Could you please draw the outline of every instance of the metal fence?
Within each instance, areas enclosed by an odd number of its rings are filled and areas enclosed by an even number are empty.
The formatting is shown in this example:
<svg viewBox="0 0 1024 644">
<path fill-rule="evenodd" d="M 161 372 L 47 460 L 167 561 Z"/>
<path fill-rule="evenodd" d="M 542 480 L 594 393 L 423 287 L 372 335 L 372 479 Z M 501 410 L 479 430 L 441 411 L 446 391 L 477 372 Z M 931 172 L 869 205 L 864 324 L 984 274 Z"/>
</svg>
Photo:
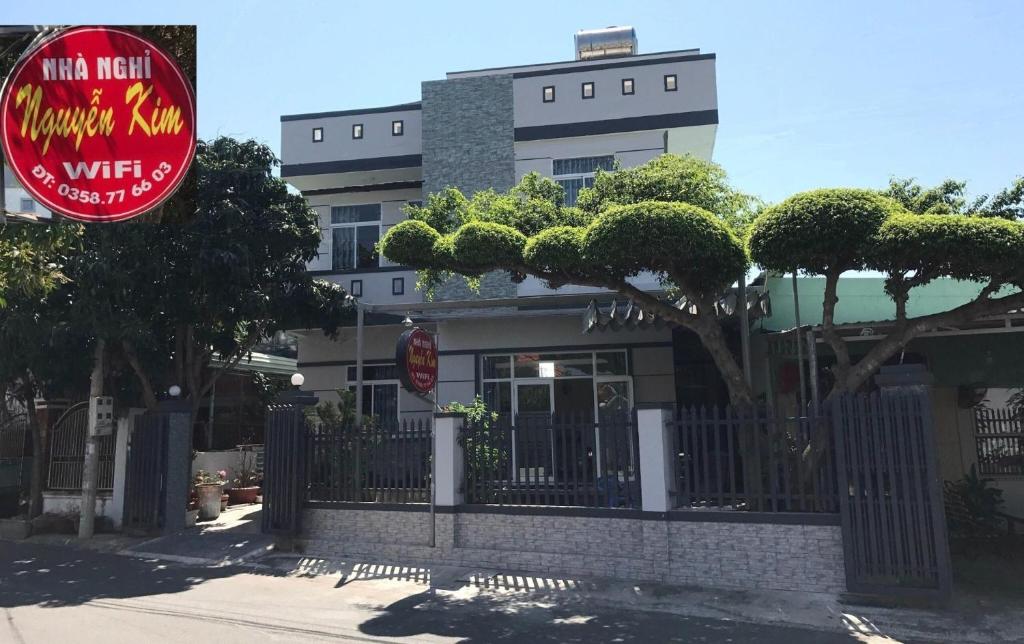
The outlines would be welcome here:
<svg viewBox="0 0 1024 644">
<path fill-rule="evenodd" d="M 777 512 L 839 512 L 832 444 L 832 432 L 829 419 L 824 413 L 797 417 L 784 415 L 766 407 L 727 407 L 721 408 L 679 408 L 672 423 L 677 483 L 677 507 L 685 509 L 698 508 L 715 508 Z"/>
<path fill-rule="evenodd" d="M 337 502 L 429 503 L 432 443 L 430 422 L 426 420 L 405 420 L 400 425 L 386 427 L 372 426 L 357 428 L 350 424 L 323 423 L 309 425 L 308 430 L 307 451 L 308 501 L 326 503 Z"/>
<path fill-rule="evenodd" d="M 1024 475 L 1024 409 L 1012 407 L 991 408 L 975 407 L 975 433 L 979 475 Z"/>
<path fill-rule="evenodd" d="M 602 415 L 598 422 L 583 414 L 568 415 L 522 414 L 514 417 L 502 416 L 492 422 L 465 422 L 460 437 L 464 458 L 464 490 L 467 503 L 478 504 L 568 506 L 626 508 L 640 508 L 640 477 L 636 417 L 627 413 Z"/>
<path fill-rule="evenodd" d="M 47 481 L 48 489 L 76 491 L 81 489 L 87 432 L 89 406 L 87 401 L 74 404 L 59 418 L 52 431 L 50 446 L 49 471 Z M 113 490 L 115 442 L 115 438 L 113 434 L 98 436 L 99 455 L 97 489 L 101 491 Z"/>
</svg>

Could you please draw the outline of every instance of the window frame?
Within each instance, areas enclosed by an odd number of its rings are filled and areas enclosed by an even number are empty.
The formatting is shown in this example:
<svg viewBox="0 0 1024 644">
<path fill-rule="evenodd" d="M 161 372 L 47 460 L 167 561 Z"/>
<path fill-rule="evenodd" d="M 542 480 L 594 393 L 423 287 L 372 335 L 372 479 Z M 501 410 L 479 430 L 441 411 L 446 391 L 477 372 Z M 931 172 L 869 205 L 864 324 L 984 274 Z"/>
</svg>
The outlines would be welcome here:
<svg viewBox="0 0 1024 644">
<path fill-rule="evenodd" d="M 404 136 L 404 119 L 392 120 L 391 131 L 392 136 Z M 396 124 L 397 126 L 397 133 L 396 130 Z"/>
<path fill-rule="evenodd" d="M 365 128 L 363 123 L 352 123 L 352 140 L 360 140 L 364 138 L 364 134 Z M 358 129 L 358 136 L 357 133 L 357 127 Z"/>
<path fill-rule="evenodd" d="M 477 355 L 477 366 L 480 371 L 479 389 L 478 393 L 483 396 L 486 383 L 509 383 L 511 412 L 513 419 L 518 413 L 518 404 L 517 383 L 528 384 L 544 383 L 570 379 L 591 379 L 594 401 L 594 418 L 598 418 L 599 413 L 598 398 L 598 387 L 601 383 L 626 381 L 628 385 L 629 402 L 632 409 L 636 405 L 634 388 L 635 384 L 632 370 L 631 353 L 627 347 L 612 346 L 607 348 L 579 350 L 569 347 L 554 351 L 532 351 L 525 347 L 512 352 L 483 352 Z M 591 374 L 543 377 L 539 376 L 515 376 L 516 356 L 530 353 L 554 355 L 575 354 L 590 354 L 591 362 Z M 617 353 L 622 354 L 625 367 L 625 374 L 597 374 L 597 353 Z M 494 357 L 507 358 L 509 367 L 509 377 L 485 377 L 484 364 L 485 359 Z"/>
<path fill-rule="evenodd" d="M 592 186 L 594 177 L 596 176 L 596 169 L 591 172 L 578 172 L 558 174 L 554 173 L 555 161 L 561 161 L 570 159 L 552 159 L 552 169 L 551 176 L 554 181 L 562 185 L 561 181 L 583 180 L 580 189 Z M 572 158 L 590 158 L 592 159 L 610 157 L 614 166 L 615 159 L 614 154 L 607 154 L 605 155 L 595 155 L 587 157 L 569 157 Z M 566 193 L 567 199 L 565 203 L 566 206 L 575 206 L 575 199 L 570 202 Z M 590 179 L 590 185 L 587 185 L 587 179 Z"/>
<path fill-rule="evenodd" d="M 622 95 L 626 95 L 628 96 L 635 95 L 635 78 L 622 78 L 621 81 L 621 85 Z M 630 87 L 630 91 L 626 92 L 626 83 L 628 82 Z"/>
<path fill-rule="evenodd" d="M 596 94 L 596 85 L 594 81 L 585 81 L 581 83 L 581 98 L 584 100 L 589 100 L 595 98 Z M 591 87 L 590 88 L 590 96 L 586 95 L 587 86 Z"/>
<path fill-rule="evenodd" d="M 404 287 L 404 277 L 393 277 L 392 280 L 392 296 L 400 296 L 405 294 Z"/>
<path fill-rule="evenodd" d="M 663 78 L 663 83 L 664 91 L 669 92 L 678 90 L 678 78 L 677 74 L 665 74 Z M 669 87 L 669 81 L 670 77 L 672 80 L 672 88 Z"/>
<path fill-rule="evenodd" d="M 554 103 L 556 100 L 556 89 L 554 85 L 542 87 L 542 103 Z M 551 89 L 551 97 L 548 101 L 547 94 L 547 90 Z"/>
<path fill-rule="evenodd" d="M 35 213 L 36 211 L 37 202 L 34 198 L 30 197 L 19 197 L 19 212 L 28 212 Z M 30 208 L 25 208 L 26 202 L 32 205 Z"/>
<path fill-rule="evenodd" d="M 359 266 L 359 249 L 358 228 L 363 227 L 371 228 L 375 226 L 377 230 L 377 242 L 383 235 L 384 230 L 382 223 L 383 219 L 382 204 L 378 203 L 350 204 L 332 205 L 329 223 L 329 228 L 331 235 L 331 270 L 339 272 L 356 272 L 379 269 L 381 265 L 381 257 L 378 252 L 375 263 L 369 266 Z M 351 268 L 337 268 L 334 263 L 335 254 L 334 245 L 334 230 L 343 228 L 353 228 L 353 252 Z M 335 208 L 356 207 L 376 205 L 378 216 L 376 220 L 337 223 L 333 223 L 333 212 Z"/>
<path fill-rule="evenodd" d="M 396 387 L 395 412 L 395 416 L 394 420 L 396 428 L 400 427 L 401 417 L 401 397 L 402 385 L 398 379 L 364 379 L 362 383 L 364 390 L 363 398 L 364 406 L 368 400 L 372 416 L 374 398 L 376 394 L 376 387 Z M 348 369 L 346 369 L 346 390 L 355 392 L 358 383 L 358 379 L 349 379 Z M 395 366 L 395 363 L 380 362 L 364 364 L 364 368 L 374 366 Z M 362 414 L 362 410 L 358 410 L 358 413 Z M 370 394 L 368 399 L 366 393 Z M 386 424 L 384 428 L 389 428 Z"/>
<path fill-rule="evenodd" d="M 324 129 L 321 125 L 318 127 L 313 127 L 311 137 L 313 143 L 319 143 L 323 142 L 325 138 Z M 319 139 L 317 137 L 319 133 Z"/>
<path fill-rule="evenodd" d="M 349 295 L 356 297 L 362 297 L 363 289 L 362 290 L 363 282 L 361 279 L 353 279 L 350 283 Z M 358 289 L 358 293 L 356 292 Z"/>
</svg>

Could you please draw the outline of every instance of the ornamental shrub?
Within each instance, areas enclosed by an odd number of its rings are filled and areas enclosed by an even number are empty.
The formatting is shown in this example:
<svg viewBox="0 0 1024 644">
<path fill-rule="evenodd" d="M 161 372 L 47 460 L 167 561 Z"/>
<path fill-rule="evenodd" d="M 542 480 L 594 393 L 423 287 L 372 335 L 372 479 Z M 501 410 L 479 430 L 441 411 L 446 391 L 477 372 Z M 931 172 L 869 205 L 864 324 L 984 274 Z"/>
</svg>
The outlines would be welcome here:
<svg viewBox="0 0 1024 644">
<path fill-rule="evenodd" d="M 686 286 L 703 292 L 726 287 L 747 269 L 747 260 L 742 244 L 728 226 L 706 210 L 684 203 L 647 201 L 635 204 L 613 207 L 597 217 L 587 228 L 584 241 L 584 259 L 588 265 L 622 279 L 647 270 L 670 274 L 687 280 Z"/>
<path fill-rule="evenodd" d="M 797 194 L 774 206 L 768 208 L 755 219 L 750 231 L 748 241 L 751 258 L 766 270 L 791 271 L 798 269 L 814 274 L 821 274 L 830 269 L 851 270 L 863 268 L 872 249 L 876 234 L 887 217 L 900 209 L 896 203 L 868 190 L 839 188 L 816 190 Z"/>
<path fill-rule="evenodd" d="M 994 277 L 1004 277 L 1009 281 L 1019 281 L 1024 274 L 1024 224 L 999 218 L 971 217 L 960 215 L 919 215 L 904 214 L 891 217 L 881 226 L 876 236 L 875 248 L 869 266 L 874 269 L 897 274 L 911 271 L 966 280 L 986 281 Z"/>
<path fill-rule="evenodd" d="M 400 264 L 419 267 L 429 267 L 435 265 L 434 258 L 434 246 L 441 238 L 440 234 L 426 222 L 414 219 L 408 219 L 397 224 L 390 228 L 380 241 L 379 248 L 380 252 L 390 260 Z"/>
<path fill-rule="evenodd" d="M 528 267 L 539 271 L 572 275 L 579 274 L 583 268 L 583 251 L 586 229 L 581 227 L 565 226 L 558 226 L 543 231 L 528 240 L 523 253 L 524 261 Z"/>
<path fill-rule="evenodd" d="M 477 270 L 484 272 L 489 270 L 522 264 L 523 252 L 527 239 L 525 235 L 510 226 L 491 222 L 471 222 L 464 225 L 451 235 L 450 240 L 453 263 L 445 267 L 457 266 L 473 271 Z"/>
</svg>

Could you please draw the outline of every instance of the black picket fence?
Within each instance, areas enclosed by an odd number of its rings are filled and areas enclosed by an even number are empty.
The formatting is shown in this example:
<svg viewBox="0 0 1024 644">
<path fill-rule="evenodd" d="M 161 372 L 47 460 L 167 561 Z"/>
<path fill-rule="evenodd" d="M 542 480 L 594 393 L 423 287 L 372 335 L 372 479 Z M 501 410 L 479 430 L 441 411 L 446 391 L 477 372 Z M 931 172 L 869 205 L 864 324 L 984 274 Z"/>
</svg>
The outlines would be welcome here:
<svg viewBox="0 0 1024 644">
<path fill-rule="evenodd" d="M 307 501 L 325 503 L 342 502 L 429 503 L 432 442 L 430 425 L 428 420 L 406 420 L 399 425 L 355 427 L 351 424 L 324 423 L 310 425 L 307 430 L 307 478 Z"/>
<path fill-rule="evenodd" d="M 464 489 L 467 504 L 569 506 L 615 508 L 637 508 L 641 507 L 640 476 L 636 418 L 634 414 L 602 414 L 598 421 L 585 414 L 550 415 L 534 414 L 504 415 L 491 422 L 465 422 L 460 437 L 464 458 Z"/>
<path fill-rule="evenodd" d="M 975 408 L 976 443 L 979 475 L 1024 475 L 1024 408 L 1014 407 L 989 408 L 980 406 Z"/>
<path fill-rule="evenodd" d="M 772 512 L 838 512 L 838 500 L 830 418 L 824 413 L 793 417 L 766 407 L 727 407 L 721 408 L 679 408 L 672 422 L 677 483 L 677 507 L 682 509 L 709 508 Z"/>
</svg>

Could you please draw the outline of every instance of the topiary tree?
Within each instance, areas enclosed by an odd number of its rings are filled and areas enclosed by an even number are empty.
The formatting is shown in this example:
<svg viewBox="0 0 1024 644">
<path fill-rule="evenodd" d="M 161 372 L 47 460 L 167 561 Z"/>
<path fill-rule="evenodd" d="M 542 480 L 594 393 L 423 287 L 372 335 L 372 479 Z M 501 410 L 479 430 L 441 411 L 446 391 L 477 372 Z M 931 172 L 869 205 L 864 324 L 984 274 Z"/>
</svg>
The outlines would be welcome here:
<svg viewBox="0 0 1024 644">
<path fill-rule="evenodd" d="M 647 310 L 696 333 L 714 359 L 735 403 L 750 403 L 753 397 L 738 363 L 726 344 L 716 305 L 729 286 L 749 267 L 741 236 L 743 227 L 751 220 L 757 202 L 729 186 L 724 171 L 715 164 L 688 156 L 664 155 L 640 167 L 596 175 L 593 188 L 582 190 L 577 207 L 565 207 L 563 189 L 556 183 L 533 172 L 505 194 L 485 190 L 467 198 L 453 187 L 429 196 L 423 206 L 409 208 L 409 219 L 392 227 L 380 242 L 380 251 L 390 260 L 420 269 L 420 288 L 427 290 L 456 273 L 473 280 L 490 271 L 507 271 L 517 282 L 529 275 L 545 280 L 551 288 L 572 284 L 605 288 L 629 297 Z M 647 270 L 656 274 L 668 293 L 664 298 L 637 288 L 629 280 Z"/>
<path fill-rule="evenodd" d="M 1006 216 L 1012 197 L 982 201 L 969 209 L 953 181 L 930 191 L 908 188 L 912 184 L 896 183 L 885 193 L 851 189 L 823 189 L 798 194 L 762 212 L 750 228 L 749 245 L 752 260 L 769 270 L 788 272 L 801 271 L 826 278 L 822 316 L 823 337 L 836 356 L 832 394 L 856 390 L 889 359 L 919 335 L 943 326 L 957 326 L 985 316 L 1007 313 L 1024 305 L 1024 224 Z M 866 354 L 853 362 L 848 345 L 835 326 L 838 280 L 844 272 L 864 269 L 878 270 L 886 274 L 885 291 L 895 304 L 895 323 Z M 947 311 L 909 318 L 906 305 L 912 289 L 942 277 L 979 282 L 979 292 L 973 300 Z M 945 214 L 916 214 L 905 209 L 909 204 L 921 212 Z M 996 203 L 996 209 L 982 210 L 983 203 Z"/>
</svg>

